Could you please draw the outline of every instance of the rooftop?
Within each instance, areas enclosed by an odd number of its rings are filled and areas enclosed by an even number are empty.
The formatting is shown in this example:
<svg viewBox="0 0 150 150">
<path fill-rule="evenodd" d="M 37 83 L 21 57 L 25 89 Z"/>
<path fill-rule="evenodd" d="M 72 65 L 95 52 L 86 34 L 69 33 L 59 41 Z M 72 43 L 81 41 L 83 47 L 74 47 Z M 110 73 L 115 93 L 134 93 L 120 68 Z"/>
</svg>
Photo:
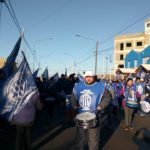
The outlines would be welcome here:
<svg viewBox="0 0 150 150">
<path fill-rule="evenodd" d="M 131 34 L 119 35 L 115 36 L 115 40 L 120 40 L 120 38 L 134 38 L 140 36 L 138 37 L 144 36 L 144 33 L 133 33 L 135 34 Z"/>
</svg>

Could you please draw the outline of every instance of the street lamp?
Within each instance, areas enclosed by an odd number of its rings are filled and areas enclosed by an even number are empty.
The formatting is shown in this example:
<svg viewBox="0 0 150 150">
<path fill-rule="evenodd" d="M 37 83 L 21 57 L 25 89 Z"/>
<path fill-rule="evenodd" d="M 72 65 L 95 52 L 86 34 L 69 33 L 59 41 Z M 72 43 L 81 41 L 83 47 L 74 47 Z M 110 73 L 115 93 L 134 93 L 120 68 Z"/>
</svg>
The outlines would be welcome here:
<svg viewBox="0 0 150 150">
<path fill-rule="evenodd" d="M 74 35 L 77 37 L 79 37 L 89 40 L 96 42 L 95 56 L 95 76 L 97 73 L 97 68 L 98 54 L 98 50 L 99 42 L 91 38 L 90 38 L 83 36 L 82 36 L 78 34 Z"/>
</svg>

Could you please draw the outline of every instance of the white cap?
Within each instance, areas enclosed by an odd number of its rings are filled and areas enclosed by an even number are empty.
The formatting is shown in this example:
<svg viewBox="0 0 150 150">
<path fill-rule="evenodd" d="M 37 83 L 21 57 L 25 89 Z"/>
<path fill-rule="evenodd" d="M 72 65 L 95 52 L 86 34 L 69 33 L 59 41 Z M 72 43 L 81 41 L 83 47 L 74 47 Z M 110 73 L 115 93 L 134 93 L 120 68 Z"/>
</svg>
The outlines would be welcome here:
<svg viewBox="0 0 150 150">
<path fill-rule="evenodd" d="M 86 71 L 84 75 L 84 77 L 85 77 L 89 76 L 94 77 L 94 73 L 91 71 Z"/>
</svg>

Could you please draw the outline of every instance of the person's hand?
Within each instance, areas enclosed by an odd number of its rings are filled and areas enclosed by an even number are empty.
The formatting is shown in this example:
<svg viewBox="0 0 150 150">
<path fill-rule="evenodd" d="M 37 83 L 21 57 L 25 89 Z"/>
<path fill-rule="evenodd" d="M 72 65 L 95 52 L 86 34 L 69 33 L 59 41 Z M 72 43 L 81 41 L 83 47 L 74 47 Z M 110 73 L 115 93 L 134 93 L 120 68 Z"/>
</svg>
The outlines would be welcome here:
<svg viewBox="0 0 150 150">
<path fill-rule="evenodd" d="M 97 109 L 99 111 L 101 111 L 102 110 L 100 106 L 98 106 Z"/>
</svg>

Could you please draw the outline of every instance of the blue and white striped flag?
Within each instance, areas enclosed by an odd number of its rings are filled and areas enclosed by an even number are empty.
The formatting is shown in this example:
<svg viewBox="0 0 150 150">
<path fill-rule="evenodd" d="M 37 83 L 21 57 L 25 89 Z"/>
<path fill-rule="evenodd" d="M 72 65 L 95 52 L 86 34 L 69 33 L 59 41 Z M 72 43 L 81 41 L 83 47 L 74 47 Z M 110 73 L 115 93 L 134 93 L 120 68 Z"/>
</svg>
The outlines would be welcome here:
<svg viewBox="0 0 150 150">
<path fill-rule="evenodd" d="M 37 88 L 34 81 L 30 68 L 24 55 L 24 58 L 17 71 L 8 78 L 4 83 L 0 91 L 0 115 L 9 121 L 11 121 L 13 116 L 13 115 L 18 113 L 23 109 L 26 104 L 30 102 L 31 97 L 38 92 Z"/>
</svg>

